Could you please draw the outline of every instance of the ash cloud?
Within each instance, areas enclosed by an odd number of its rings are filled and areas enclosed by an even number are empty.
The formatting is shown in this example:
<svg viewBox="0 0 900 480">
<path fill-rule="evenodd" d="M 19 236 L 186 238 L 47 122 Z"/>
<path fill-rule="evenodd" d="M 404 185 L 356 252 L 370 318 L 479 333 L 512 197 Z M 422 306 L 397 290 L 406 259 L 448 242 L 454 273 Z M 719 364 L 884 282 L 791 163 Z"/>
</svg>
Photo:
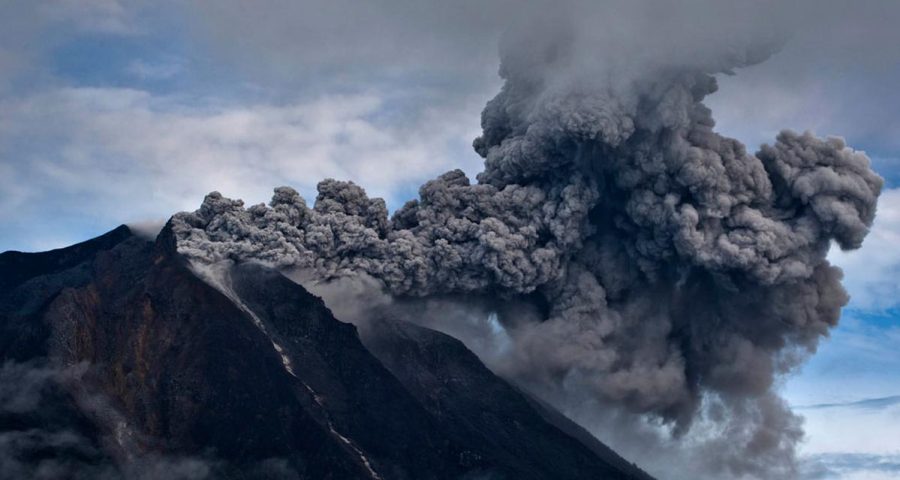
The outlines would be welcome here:
<svg viewBox="0 0 900 480">
<path fill-rule="evenodd" d="M 660 421 L 679 439 L 700 421 L 722 427 L 715 433 L 729 445 L 709 469 L 723 475 L 775 478 L 795 476 L 794 449 L 802 434 L 798 420 L 774 393 L 776 379 L 799 364 L 836 323 L 848 296 L 841 285 L 841 271 L 825 260 L 829 247 L 858 248 L 867 234 L 883 182 L 871 169 L 869 159 L 837 139 L 786 131 L 751 155 L 739 141 L 719 135 L 704 99 L 717 90 L 715 75 L 766 60 L 786 38 L 780 26 L 761 21 L 764 9 L 693 2 L 673 7 L 612 1 L 602 13 L 575 1 L 551 14 L 524 20 L 506 34 L 500 45 L 502 89 L 482 111 L 483 134 L 473 142 L 486 165 L 474 184 L 458 169 L 425 183 L 414 199 L 389 216 L 383 200 L 369 198 L 358 184 L 323 180 L 312 208 L 290 187 L 277 188 L 270 204 L 250 206 L 211 192 L 197 211 L 177 214 L 170 220 L 181 252 L 196 262 L 259 261 L 296 271 L 321 284 L 365 276 L 402 303 L 444 298 L 490 299 L 510 344 L 490 366 L 549 399 L 585 394 L 599 404 Z M 699 8 L 715 12 L 695 18 Z"/>
</svg>

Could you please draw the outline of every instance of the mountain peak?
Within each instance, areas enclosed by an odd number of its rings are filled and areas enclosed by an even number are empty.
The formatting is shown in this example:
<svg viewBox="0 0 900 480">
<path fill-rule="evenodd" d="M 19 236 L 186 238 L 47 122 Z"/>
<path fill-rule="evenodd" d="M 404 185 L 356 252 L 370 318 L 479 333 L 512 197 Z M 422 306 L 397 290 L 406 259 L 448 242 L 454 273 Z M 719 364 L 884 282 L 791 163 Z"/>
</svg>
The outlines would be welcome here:
<svg viewBox="0 0 900 480">
<path fill-rule="evenodd" d="M 89 476 L 101 470 L 115 478 L 130 478 L 163 465 L 181 465 L 196 478 L 295 478 L 440 479 L 481 478 L 516 479 L 571 478 L 645 479 L 649 477 L 614 455 L 602 455 L 571 434 L 541 406 L 491 372 L 462 343 L 444 334 L 388 318 L 374 318 L 361 335 L 355 326 L 337 320 L 321 300 L 275 270 L 254 262 L 194 267 L 175 251 L 170 225 L 151 243 L 123 226 L 95 239 L 60 250 L 33 254 L 9 252 L 0 257 L 0 332 L 0 359 L 28 378 L 42 378 L 35 401 L 15 412 L 1 404 L 0 435 L 22 434 L 23 428 L 49 440 L 70 431 L 75 446 L 36 441 L 12 453 L 20 471 L 34 473 L 41 465 L 30 461 L 44 451 L 64 460 L 65 477 Z"/>
</svg>

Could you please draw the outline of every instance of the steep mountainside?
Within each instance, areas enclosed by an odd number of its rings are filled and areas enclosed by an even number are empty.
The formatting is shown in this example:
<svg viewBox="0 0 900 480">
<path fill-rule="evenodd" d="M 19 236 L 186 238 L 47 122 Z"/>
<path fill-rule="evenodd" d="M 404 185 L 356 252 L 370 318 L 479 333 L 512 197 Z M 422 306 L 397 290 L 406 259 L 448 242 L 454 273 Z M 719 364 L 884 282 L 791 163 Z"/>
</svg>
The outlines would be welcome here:
<svg viewBox="0 0 900 480">
<path fill-rule="evenodd" d="M 434 331 L 388 319 L 373 319 L 363 344 L 354 326 L 336 320 L 321 300 L 272 269 L 253 264 L 192 269 L 175 251 L 173 238 L 167 228 L 154 243 L 133 235 L 125 226 L 96 239 L 64 249 L 34 254 L 7 252 L 0 259 L 0 478 L 191 478 L 432 479 L 481 478 L 504 479 L 582 478 L 641 479 L 650 478 L 611 452 L 575 438 L 561 415 L 549 411 L 488 371 L 460 342 Z"/>
<path fill-rule="evenodd" d="M 405 322 L 376 318 L 364 331 L 363 342 L 431 413 L 440 420 L 443 431 L 470 447 L 472 452 L 494 465 L 502 465 L 510 478 L 621 478 L 648 479 L 652 478 L 623 459 L 563 415 L 532 399 L 492 373 L 458 340 L 442 333 Z"/>
</svg>

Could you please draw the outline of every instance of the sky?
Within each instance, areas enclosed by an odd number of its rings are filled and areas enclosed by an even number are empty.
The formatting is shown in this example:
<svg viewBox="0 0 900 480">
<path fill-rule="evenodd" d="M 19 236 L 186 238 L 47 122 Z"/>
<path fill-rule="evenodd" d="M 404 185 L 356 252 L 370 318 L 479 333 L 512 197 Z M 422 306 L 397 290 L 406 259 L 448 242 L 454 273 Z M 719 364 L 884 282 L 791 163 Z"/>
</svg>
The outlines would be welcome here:
<svg viewBox="0 0 900 480">
<path fill-rule="evenodd" d="M 267 201 L 275 186 L 290 185 L 312 200 L 317 182 L 325 177 L 352 180 L 396 208 L 415 196 L 420 183 L 455 167 L 473 176 L 482 166 L 470 143 L 480 133 L 480 110 L 499 88 L 497 40 L 523 9 L 514 1 L 413 2 L 404 0 L 213 2 L 94 0 L 6 0 L 0 3 L 0 250 L 49 250 L 95 236 L 120 224 L 163 220 L 176 211 L 195 209 L 212 189 L 250 204 Z M 764 63 L 719 77 L 720 91 L 707 100 L 721 132 L 742 140 L 752 151 L 785 127 L 844 137 L 852 148 L 865 151 L 886 183 L 873 229 L 860 251 L 830 253 L 832 261 L 843 268 L 851 300 L 838 327 L 803 368 L 786 379 L 781 391 L 806 419 L 805 474 L 808 478 L 882 479 L 900 476 L 900 365 L 900 116 L 900 56 L 899 5 L 892 2 L 797 2 L 795 8 L 774 11 L 770 21 L 783 23 L 791 33 L 782 50 Z M 700 18 L 684 28 L 701 28 L 710 18 Z"/>
</svg>

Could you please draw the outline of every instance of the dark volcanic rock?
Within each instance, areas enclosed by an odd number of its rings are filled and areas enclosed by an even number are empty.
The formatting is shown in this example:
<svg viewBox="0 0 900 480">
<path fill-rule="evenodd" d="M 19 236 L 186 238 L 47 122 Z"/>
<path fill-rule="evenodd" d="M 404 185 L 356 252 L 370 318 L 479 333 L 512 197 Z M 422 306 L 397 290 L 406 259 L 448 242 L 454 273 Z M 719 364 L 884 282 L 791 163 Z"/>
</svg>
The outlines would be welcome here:
<svg viewBox="0 0 900 480">
<path fill-rule="evenodd" d="M 354 326 L 337 321 L 321 301 L 274 270 L 251 263 L 196 272 L 175 252 L 174 240 L 166 228 L 155 243 L 134 236 L 123 226 L 101 237 L 66 249 L 34 254 L 7 251 L 0 260 L 0 478 L 35 477 L 50 471 L 46 478 L 179 478 L 438 479 L 647 478 L 614 455 L 578 440 L 550 412 L 492 374 L 456 340 L 419 327 L 381 319 L 364 347 Z"/>
<path fill-rule="evenodd" d="M 132 233 L 128 227 L 122 225 L 111 231 L 93 239 L 64 248 L 44 252 L 30 253 L 11 251 L 0 253 L 0 291 L 5 291 L 22 283 L 28 279 L 43 275 L 59 272 L 76 266 L 93 257 L 99 252 L 110 249 L 119 243 L 131 237 Z"/>
<path fill-rule="evenodd" d="M 66 248 L 37 253 L 27 253 L 12 251 L 0 253 L 0 312 L 3 316 L 0 325 L 0 358 L 22 360 L 42 355 L 48 332 L 45 323 L 33 321 L 33 317 L 63 288 L 83 284 L 89 280 L 91 273 L 88 268 L 89 263 L 98 253 L 109 249 L 132 236 L 130 230 L 123 225 L 101 236 Z"/>
<path fill-rule="evenodd" d="M 463 449 L 451 443 L 438 424 L 401 384 L 361 343 L 355 327 L 336 320 L 321 300 L 277 272 L 255 264 L 243 264 L 232 270 L 232 285 L 235 292 L 260 319 L 289 357 L 296 376 L 315 393 L 322 410 L 335 429 L 351 439 L 369 458 L 376 470 L 386 478 L 428 479 L 437 478 L 454 478 L 464 473 L 464 468 L 455 461 Z"/>
<path fill-rule="evenodd" d="M 46 351 L 56 365 L 65 366 L 86 362 L 94 367 L 87 381 L 93 395 L 102 395 L 128 424 L 101 425 L 114 440 L 111 450 L 125 450 L 126 455 L 171 454 L 229 459 L 221 474 L 241 478 L 271 458 L 282 461 L 305 478 L 366 478 L 365 470 L 347 454 L 341 442 L 305 410 L 310 394 L 282 369 L 281 360 L 267 339 L 227 297 L 194 275 L 162 238 L 156 245 L 133 236 L 75 266 L 78 276 L 67 270 L 49 273 L 49 278 L 36 277 L 5 294 L 1 321 L 27 321 L 45 325 L 45 347 L 33 350 L 38 354 Z M 40 309 L 20 307 L 34 303 L 30 284 L 39 283 L 38 295 L 43 298 L 52 290 L 44 285 L 60 287 Z"/>
<path fill-rule="evenodd" d="M 505 478 L 526 479 L 571 479 L 594 478 L 623 479 L 650 479 L 648 475 L 630 464 L 582 430 L 592 442 L 591 448 L 560 430 L 559 424 L 574 432 L 579 428 L 561 414 L 537 403 L 487 369 L 476 356 L 458 340 L 442 333 L 405 322 L 381 318 L 373 320 L 364 331 L 365 343 L 441 423 L 443 431 L 468 447 L 467 455 L 490 465 Z"/>
</svg>

